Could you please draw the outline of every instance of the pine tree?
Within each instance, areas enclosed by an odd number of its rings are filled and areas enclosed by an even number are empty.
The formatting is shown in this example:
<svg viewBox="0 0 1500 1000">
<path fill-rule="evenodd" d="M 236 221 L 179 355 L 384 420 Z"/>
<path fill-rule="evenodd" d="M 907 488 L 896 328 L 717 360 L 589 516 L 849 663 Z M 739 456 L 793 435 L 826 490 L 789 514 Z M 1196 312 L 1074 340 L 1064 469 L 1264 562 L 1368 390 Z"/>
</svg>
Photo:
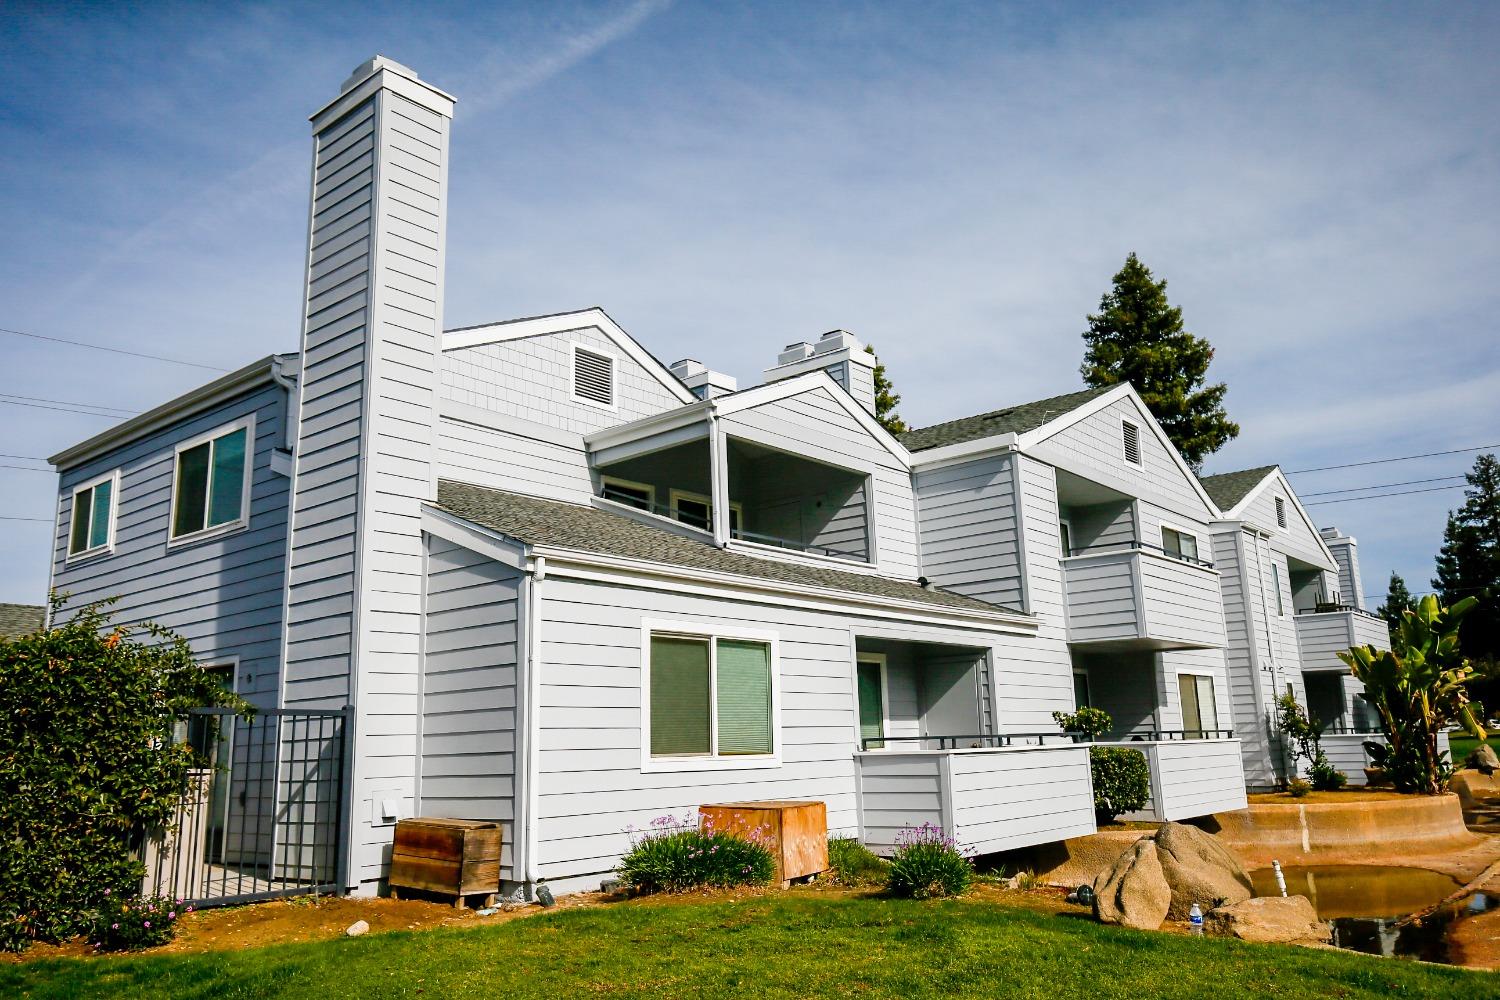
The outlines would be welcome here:
<svg viewBox="0 0 1500 1000">
<path fill-rule="evenodd" d="M 1377 609 L 1377 614 L 1386 619 L 1392 629 L 1400 623 L 1402 611 L 1414 607 L 1415 599 L 1400 574 L 1393 571 L 1390 576 L 1387 593 L 1383 603 Z"/>
<path fill-rule="evenodd" d="M 1222 405 L 1228 387 L 1223 383 L 1204 385 L 1214 351 L 1209 342 L 1184 330 L 1180 309 L 1170 305 L 1165 294 L 1167 281 L 1158 282 L 1132 251 L 1113 280 L 1112 290 L 1101 298 L 1099 313 L 1088 315 L 1089 329 L 1083 335 L 1088 349 L 1080 371 L 1087 385 L 1100 388 L 1129 380 L 1187 462 L 1196 470 L 1204 459 L 1237 435 L 1240 427 L 1229 419 Z"/>
<path fill-rule="evenodd" d="M 1466 475 L 1465 502 L 1458 510 L 1449 514 L 1432 584 L 1444 606 L 1468 596 L 1478 596 L 1481 604 L 1465 617 L 1460 632 L 1463 653 L 1488 673 L 1500 663 L 1500 464 L 1494 455 L 1484 454 L 1477 457 L 1472 471 Z M 1499 693 L 1491 684 L 1485 693 L 1486 705 Z"/>
<path fill-rule="evenodd" d="M 873 374 L 876 406 L 875 415 L 878 422 L 895 436 L 903 433 L 909 428 L 895 411 L 902 397 L 894 391 L 885 366 L 877 361 Z M 867 345 L 864 350 L 874 357 L 876 353 L 872 345 Z"/>
</svg>

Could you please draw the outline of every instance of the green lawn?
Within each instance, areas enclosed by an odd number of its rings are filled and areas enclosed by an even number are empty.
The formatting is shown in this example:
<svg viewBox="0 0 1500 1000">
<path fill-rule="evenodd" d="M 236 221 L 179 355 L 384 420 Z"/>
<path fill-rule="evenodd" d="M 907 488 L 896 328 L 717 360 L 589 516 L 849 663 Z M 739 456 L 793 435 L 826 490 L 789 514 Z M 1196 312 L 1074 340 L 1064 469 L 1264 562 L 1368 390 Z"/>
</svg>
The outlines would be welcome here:
<svg viewBox="0 0 1500 1000">
<path fill-rule="evenodd" d="M 317 998 L 569 997 L 591 995 L 658 997 L 949 997 L 1084 998 L 1327 997 L 1331 998 L 1500 997 L 1500 979 L 1493 975 L 1336 952 L 1134 932 L 1096 925 L 1082 916 L 1050 915 L 979 901 L 922 903 L 797 893 L 715 903 L 627 904 L 534 917 L 489 928 L 390 934 L 233 953 L 40 962 L 0 968 L 0 997 Z"/>
<path fill-rule="evenodd" d="M 1468 755 L 1482 742 L 1476 738 L 1468 735 L 1450 735 L 1450 759 L 1456 767 L 1461 767 Z"/>
</svg>

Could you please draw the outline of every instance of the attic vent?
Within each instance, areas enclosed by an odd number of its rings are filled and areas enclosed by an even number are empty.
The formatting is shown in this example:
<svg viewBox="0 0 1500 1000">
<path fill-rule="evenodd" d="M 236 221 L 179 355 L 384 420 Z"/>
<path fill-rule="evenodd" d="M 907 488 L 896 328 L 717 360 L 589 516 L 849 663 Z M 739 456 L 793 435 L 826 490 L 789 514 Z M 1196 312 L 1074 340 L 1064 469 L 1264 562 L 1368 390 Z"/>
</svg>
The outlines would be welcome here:
<svg viewBox="0 0 1500 1000">
<path fill-rule="evenodd" d="M 1142 462 L 1140 443 L 1140 431 L 1138 426 L 1128 421 L 1122 421 L 1122 441 L 1125 460 L 1132 465 L 1140 466 Z"/>
<path fill-rule="evenodd" d="M 614 357 L 575 345 L 573 357 L 573 392 L 576 399 L 610 407 L 614 406 Z"/>
<path fill-rule="evenodd" d="M 1275 498 L 1275 505 L 1276 519 L 1278 527 L 1285 529 L 1287 526 L 1286 507 L 1284 498 L 1279 496 Z"/>
</svg>

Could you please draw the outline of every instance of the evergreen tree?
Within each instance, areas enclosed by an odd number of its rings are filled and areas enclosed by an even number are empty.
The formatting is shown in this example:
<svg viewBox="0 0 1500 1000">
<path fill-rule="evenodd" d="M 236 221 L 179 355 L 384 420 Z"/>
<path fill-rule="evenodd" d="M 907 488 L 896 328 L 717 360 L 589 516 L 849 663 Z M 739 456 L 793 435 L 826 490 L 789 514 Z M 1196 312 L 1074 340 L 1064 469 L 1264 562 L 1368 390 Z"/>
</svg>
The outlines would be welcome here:
<svg viewBox="0 0 1500 1000">
<path fill-rule="evenodd" d="M 1415 599 L 1408 589 L 1403 577 L 1392 571 L 1388 585 L 1388 591 L 1383 603 L 1377 609 L 1377 613 L 1386 620 L 1391 628 L 1395 628 L 1401 620 L 1401 612 L 1415 606 Z"/>
<path fill-rule="evenodd" d="M 1500 661 L 1500 464 L 1494 455 L 1484 454 L 1477 457 L 1472 471 L 1466 475 L 1465 502 L 1458 510 L 1449 514 L 1442 546 L 1437 558 L 1437 571 L 1432 583 L 1443 604 L 1450 605 L 1466 597 L 1478 597 L 1479 605 L 1464 619 L 1460 632 L 1463 652 L 1491 677 L 1484 687 L 1484 696 L 1493 700 L 1497 693 L 1493 669 Z"/>
<path fill-rule="evenodd" d="M 1227 388 L 1224 382 L 1205 386 L 1206 374 L 1215 352 L 1209 342 L 1184 330 L 1180 309 L 1170 305 L 1165 294 L 1166 280 L 1158 282 L 1132 251 L 1114 278 L 1111 291 L 1101 298 L 1099 312 L 1088 316 L 1089 328 L 1083 335 L 1088 349 L 1080 371 L 1087 385 L 1098 388 L 1129 380 L 1186 461 L 1197 471 L 1204 459 L 1237 435 L 1240 427 L 1229 419 L 1222 405 Z"/>
<path fill-rule="evenodd" d="M 873 374 L 876 406 L 875 417 L 892 435 L 900 435 L 909 429 L 895 410 L 902 396 L 894 391 L 885 366 L 877 361 Z M 873 345 L 867 345 L 864 350 L 874 357 L 876 353 Z"/>
</svg>

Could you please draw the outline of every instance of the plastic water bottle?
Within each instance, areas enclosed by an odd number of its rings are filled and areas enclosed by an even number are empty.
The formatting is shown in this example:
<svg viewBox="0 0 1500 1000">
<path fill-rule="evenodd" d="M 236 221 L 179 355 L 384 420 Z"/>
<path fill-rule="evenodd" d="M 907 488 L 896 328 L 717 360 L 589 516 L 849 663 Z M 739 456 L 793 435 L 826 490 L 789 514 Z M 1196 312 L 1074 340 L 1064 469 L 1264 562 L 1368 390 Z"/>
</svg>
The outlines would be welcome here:
<svg viewBox="0 0 1500 1000">
<path fill-rule="evenodd" d="M 1190 930 L 1192 934 L 1200 936 L 1204 935 L 1204 916 L 1198 903 L 1192 903 L 1189 915 Z"/>
</svg>

